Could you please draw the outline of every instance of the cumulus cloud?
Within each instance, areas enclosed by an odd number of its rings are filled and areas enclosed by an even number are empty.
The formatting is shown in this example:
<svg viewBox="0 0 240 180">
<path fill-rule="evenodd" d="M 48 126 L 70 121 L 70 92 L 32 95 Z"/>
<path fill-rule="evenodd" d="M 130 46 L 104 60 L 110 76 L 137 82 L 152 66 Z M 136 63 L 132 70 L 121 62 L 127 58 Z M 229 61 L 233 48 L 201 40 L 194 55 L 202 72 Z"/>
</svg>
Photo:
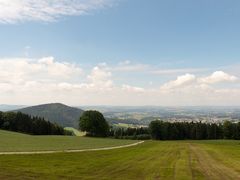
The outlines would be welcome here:
<svg viewBox="0 0 240 180">
<path fill-rule="evenodd" d="M 111 79 L 112 73 L 108 71 L 103 68 L 101 68 L 97 66 L 93 68 L 90 75 L 89 74 L 88 78 L 90 81 L 89 86 L 93 88 L 98 88 L 102 90 L 108 90 L 112 88 L 113 87 L 113 83 Z"/>
<path fill-rule="evenodd" d="M 19 58 L 11 59 L 0 59 L 0 95 L 8 97 L 5 95 L 11 93 L 16 95 L 21 92 L 21 94 L 31 94 L 35 93 L 42 97 L 44 93 L 49 94 L 53 93 L 55 97 L 56 93 L 63 93 L 67 96 L 69 91 L 69 96 L 72 96 L 71 92 L 77 92 L 81 91 L 85 93 L 111 90 L 113 87 L 113 83 L 111 79 L 112 74 L 108 70 L 98 66 L 92 68 L 92 69 L 88 75 L 77 65 L 72 63 L 62 62 L 55 60 L 54 57 L 46 57 L 38 59 Z"/>
<path fill-rule="evenodd" d="M 0 0 L 0 23 L 13 23 L 27 21 L 45 21 L 49 22 L 54 21 L 63 16 L 73 16 L 85 14 L 97 9 L 106 7 L 112 4 L 113 0 Z"/>
<path fill-rule="evenodd" d="M 56 81 L 60 79 L 62 80 L 64 79 L 68 79 L 75 75 L 78 76 L 82 74 L 82 69 L 77 66 L 73 64 L 70 64 L 66 62 L 59 62 L 55 61 L 53 57 L 43 57 L 45 58 L 37 59 L 20 58 L 8 59 L 0 59 L 0 83 L 4 83 L 19 84 L 25 83 L 29 81 Z"/>
<path fill-rule="evenodd" d="M 239 105 L 238 100 L 236 100 L 240 98 L 240 92 L 238 78 L 232 75 L 226 73 L 222 71 L 216 71 L 209 76 L 203 77 L 197 77 L 192 74 L 187 74 L 180 76 L 178 76 L 176 80 L 173 80 L 163 84 L 158 92 L 154 92 L 159 98 L 161 97 L 163 102 L 167 105 L 175 104 L 173 105 Z M 224 86 L 221 87 L 214 85 L 220 82 L 225 83 Z M 235 82 L 232 87 L 227 85 L 228 82 Z"/>
<path fill-rule="evenodd" d="M 238 78 L 232 75 L 226 73 L 222 71 L 217 71 L 215 72 L 211 75 L 207 77 L 201 78 L 198 80 L 202 83 L 211 84 L 223 82 L 233 82 L 237 80 Z"/>
<path fill-rule="evenodd" d="M 166 90 L 170 89 L 177 88 L 187 85 L 188 85 L 195 81 L 196 79 L 195 75 L 191 74 L 184 74 L 186 75 L 178 76 L 177 79 L 172 81 L 168 82 L 161 86 L 161 89 Z"/>
<path fill-rule="evenodd" d="M 188 86 L 193 87 L 193 86 L 196 87 L 203 89 L 209 89 L 209 85 L 218 83 L 223 82 L 234 82 L 239 79 L 237 77 L 226 73 L 222 71 L 217 71 L 213 73 L 210 76 L 202 77 L 199 78 L 192 74 L 187 74 L 179 76 L 178 76 L 176 80 L 170 81 L 161 86 L 161 89 L 164 90 L 168 90 L 173 89 L 178 90 L 181 88 Z"/>
<path fill-rule="evenodd" d="M 128 98 L 135 102 L 140 102 L 142 99 L 135 99 L 135 93 L 145 93 L 144 88 L 137 87 L 125 84 L 123 85 L 115 85 L 112 79 L 112 73 L 106 65 L 98 65 L 90 69 L 84 69 L 84 72 L 78 65 L 59 61 L 52 57 L 43 57 L 45 58 L 33 59 L 24 58 L 6 59 L 0 59 L 0 100 L 2 103 L 21 104 L 34 104 L 52 102 L 60 102 L 77 105 L 82 104 L 123 104 Z"/>
<path fill-rule="evenodd" d="M 14 104 L 35 104 L 51 102 L 61 102 L 73 105 L 81 105 L 85 104 L 92 105 L 97 105 L 101 104 L 108 105 L 192 105 L 239 105 L 238 100 L 240 96 L 240 91 L 238 81 L 230 75 L 226 76 L 226 73 L 219 73 L 224 74 L 220 80 L 213 80 L 217 73 L 213 73 L 214 76 L 199 77 L 192 74 L 187 74 L 179 76 L 174 80 L 168 82 L 159 87 L 152 87 L 145 86 L 141 87 L 134 85 L 134 81 L 130 83 L 126 78 L 122 83 L 121 74 L 108 67 L 106 63 L 102 63 L 88 69 L 79 67 L 79 65 L 60 61 L 51 56 L 37 59 L 22 58 L 8 59 L 0 59 L 0 102 Z M 221 88 L 215 85 L 216 82 L 224 82 L 234 81 L 235 86 L 225 86 Z M 210 77 L 213 77 L 209 83 L 199 81 Z M 143 82 L 144 78 L 139 81 Z M 146 78 L 147 82 L 150 80 Z"/>
</svg>

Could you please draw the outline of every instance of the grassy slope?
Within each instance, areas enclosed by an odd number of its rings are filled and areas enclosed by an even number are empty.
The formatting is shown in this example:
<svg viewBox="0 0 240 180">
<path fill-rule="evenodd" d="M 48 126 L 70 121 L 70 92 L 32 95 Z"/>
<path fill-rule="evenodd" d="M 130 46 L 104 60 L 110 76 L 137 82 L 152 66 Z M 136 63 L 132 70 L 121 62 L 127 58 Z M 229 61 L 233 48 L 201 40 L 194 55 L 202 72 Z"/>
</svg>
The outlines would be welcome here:
<svg viewBox="0 0 240 180">
<path fill-rule="evenodd" d="M 86 133 L 78 130 L 74 128 L 70 127 L 66 127 L 63 129 L 73 132 L 74 135 L 77 136 L 82 136 L 86 135 Z"/>
<path fill-rule="evenodd" d="M 43 155 L 8 155 L 0 156 L 0 179 L 8 178 L 9 179 L 37 179 L 181 179 L 185 180 L 192 179 L 240 179 L 240 141 L 157 141 L 148 141 L 143 144 L 133 147 L 106 151 L 75 153 L 63 153 Z"/>
<path fill-rule="evenodd" d="M 0 130 L 0 152 L 11 151 L 32 151 L 51 150 L 55 150 L 78 149 L 85 149 L 94 148 L 109 147 L 130 144 L 135 142 L 137 141 L 127 140 L 119 140 L 111 139 L 93 138 L 84 137 L 70 136 L 32 136 L 18 133 Z"/>
</svg>

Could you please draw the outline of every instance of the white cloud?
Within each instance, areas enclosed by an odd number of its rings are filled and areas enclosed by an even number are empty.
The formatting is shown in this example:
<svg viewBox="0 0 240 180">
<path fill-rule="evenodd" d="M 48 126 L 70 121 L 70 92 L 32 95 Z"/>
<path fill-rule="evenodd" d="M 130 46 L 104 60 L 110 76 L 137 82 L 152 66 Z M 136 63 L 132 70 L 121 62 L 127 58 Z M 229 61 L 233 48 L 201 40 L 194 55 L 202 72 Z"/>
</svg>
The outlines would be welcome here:
<svg viewBox="0 0 240 180">
<path fill-rule="evenodd" d="M 88 13 L 93 10 L 106 7 L 111 5 L 113 0 L 0 0 L 0 23 L 13 23 L 27 21 L 48 21 L 46 22 L 54 21 L 63 16 L 73 16 L 80 15 Z"/>
<path fill-rule="evenodd" d="M 183 68 L 181 69 L 161 69 L 149 71 L 153 74 L 164 75 L 178 74 L 181 73 L 187 73 L 185 72 L 191 73 L 202 72 L 208 70 L 204 68 Z"/>
<path fill-rule="evenodd" d="M 129 92 L 137 93 L 141 93 L 145 92 L 145 89 L 144 88 L 132 86 L 124 84 L 123 86 L 122 84 L 122 90 Z"/>
<path fill-rule="evenodd" d="M 139 72 L 147 70 L 149 67 L 149 65 L 145 64 L 135 64 L 130 62 L 132 61 L 127 60 L 122 62 L 121 62 L 115 67 L 110 68 L 114 71 L 127 72 Z"/>
<path fill-rule="evenodd" d="M 8 59 L 0 59 L 0 102 L 10 104 L 35 104 L 53 102 L 60 102 L 72 105 L 81 105 L 85 104 L 92 105 L 97 105 L 101 104 L 110 105 L 193 105 L 239 105 L 240 94 L 239 83 L 237 80 L 231 87 L 227 85 L 221 88 L 210 83 L 204 83 L 199 80 L 200 78 L 192 74 L 186 74 L 178 77 L 174 80 L 168 82 L 162 85 L 160 89 L 158 87 L 148 86 L 148 85 L 141 87 L 135 86 L 133 82 L 130 83 L 125 77 L 124 82 L 119 82 L 121 74 L 116 72 L 103 63 L 89 69 L 84 68 L 84 72 L 78 65 L 59 61 L 52 57 L 46 57 L 37 59 L 22 58 Z M 147 76 L 146 79 L 141 79 L 142 84 L 146 80 L 146 85 L 150 81 Z M 231 81 L 232 78 L 225 78 Z M 153 85 L 157 85 L 156 80 Z"/>
<path fill-rule="evenodd" d="M 0 102 L 2 102 L 17 104 L 34 104 L 50 102 L 64 102 L 73 104 L 78 102 L 79 98 L 82 99 L 89 97 L 83 102 L 87 102 L 94 97 L 96 100 L 99 99 L 96 95 L 100 93 L 104 93 L 112 90 L 113 86 L 113 83 L 111 79 L 112 74 L 108 70 L 98 66 L 92 68 L 88 76 L 78 65 L 58 61 L 51 57 L 46 57 L 38 59 L 19 58 L 11 59 L 0 59 Z M 104 98 L 106 98 L 105 94 Z"/>
<path fill-rule="evenodd" d="M 104 69 L 97 66 L 93 68 L 90 75 L 89 74 L 88 78 L 90 81 L 89 86 L 93 88 L 97 88 L 103 90 L 108 90 L 112 88 L 113 87 L 113 83 L 111 79 L 112 73 Z"/>
<path fill-rule="evenodd" d="M 216 71 L 210 76 L 199 78 L 194 75 L 190 74 L 186 74 L 181 76 L 178 76 L 176 80 L 170 81 L 161 86 L 160 91 L 154 93 L 159 97 L 167 105 L 173 105 L 171 104 L 178 105 L 209 105 L 207 106 L 214 105 L 240 105 L 238 101 L 240 97 L 240 92 L 239 85 L 238 78 L 234 76 L 228 74 L 221 71 Z M 220 88 L 214 84 L 220 82 L 236 82 L 232 88 L 225 84 Z"/>
<path fill-rule="evenodd" d="M 36 80 L 41 82 L 46 81 L 50 81 L 55 82 L 61 79 L 62 80 L 71 78 L 73 76 L 78 76 L 82 74 L 82 69 L 73 64 L 71 64 L 64 62 L 59 62 L 55 61 L 53 57 L 46 57 L 38 60 L 34 59 L 23 58 L 7 59 L 0 59 L 0 83 L 4 83 L 21 84 L 25 83 L 29 81 L 36 81 Z"/>
<path fill-rule="evenodd" d="M 189 74 L 184 74 L 186 75 L 178 76 L 177 79 L 164 84 L 164 85 L 161 86 L 161 89 L 164 90 L 172 89 L 181 87 L 187 85 L 188 85 L 194 82 L 196 79 L 195 75 Z"/>
<path fill-rule="evenodd" d="M 233 82 L 237 80 L 238 78 L 232 75 L 226 73 L 222 71 L 217 71 L 215 72 L 211 75 L 207 77 L 201 78 L 198 80 L 202 83 L 211 84 L 223 82 Z"/>
<path fill-rule="evenodd" d="M 228 74 L 222 71 L 217 71 L 213 73 L 212 74 L 212 75 L 206 77 L 198 78 L 195 75 L 191 74 L 187 74 L 179 76 L 178 76 L 176 80 L 170 81 L 166 83 L 161 86 L 161 90 L 178 90 L 187 86 L 192 87 L 196 87 L 207 90 L 208 89 L 210 84 L 213 84 L 221 82 L 234 82 L 239 79 L 238 78 L 234 76 Z"/>
<path fill-rule="evenodd" d="M 70 78 L 72 75 L 77 74 L 77 75 L 81 74 L 82 70 L 82 69 L 73 64 L 72 64 L 65 62 L 58 62 L 54 61 L 54 57 L 48 57 L 40 59 L 39 58 L 38 64 L 40 64 L 41 68 L 46 70 L 49 75 L 61 77 L 65 77 Z"/>
</svg>

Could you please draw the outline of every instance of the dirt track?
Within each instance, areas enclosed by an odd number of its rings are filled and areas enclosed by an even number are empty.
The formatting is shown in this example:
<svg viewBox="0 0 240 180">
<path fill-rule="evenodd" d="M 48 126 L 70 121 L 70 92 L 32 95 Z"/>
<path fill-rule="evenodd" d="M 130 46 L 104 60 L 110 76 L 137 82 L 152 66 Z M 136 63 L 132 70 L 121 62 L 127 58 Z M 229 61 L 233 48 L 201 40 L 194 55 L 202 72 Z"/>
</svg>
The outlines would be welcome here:
<svg viewBox="0 0 240 180">
<path fill-rule="evenodd" d="M 65 153 L 80 152 L 95 151 L 108 150 L 124 148 L 129 147 L 135 146 L 143 143 L 145 141 L 141 141 L 136 143 L 126 145 L 111 147 L 97 148 L 91 149 L 87 149 L 71 150 L 59 150 L 53 151 L 55 150 L 45 151 L 30 151 L 26 152 L 28 151 L 22 152 L 0 152 L 0 155 L 13 155 L 30 154 L 44 154 L 61 153 Z"/>
</svg>

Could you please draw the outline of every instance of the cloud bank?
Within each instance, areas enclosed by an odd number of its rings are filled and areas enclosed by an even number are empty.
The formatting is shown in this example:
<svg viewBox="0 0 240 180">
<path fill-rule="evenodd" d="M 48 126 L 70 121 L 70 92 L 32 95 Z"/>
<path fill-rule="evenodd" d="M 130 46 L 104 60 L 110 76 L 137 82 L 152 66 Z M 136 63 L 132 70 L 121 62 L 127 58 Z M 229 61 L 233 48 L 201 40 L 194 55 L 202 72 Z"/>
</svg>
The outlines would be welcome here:
<svg viewBox="0 0 240 180">
<path fill-rule="evenodd" d="M 195 75 L 190 74 L 186 74 L 184 75 L 178 76 L 176 80 L 171 81 L 167 83 L 162 86 L 161 85 L 161 89 L 165 89 L 167 90 L 175 88 L 178 88 L 182 86 L 190 84 L 195 81 L 196 78 Z"/>
<path fill-rule="evenodd" d="M 177 77 L 177 79 L 172 81 L 168 82 L 161 86 L 161 89 L 166 90 L 172 90 L 170 89 L 176 90 L 182 87 L 184 87 L 194 85 L 198 85 L 201 87 L 208 87 L 210 84 L 215 85 L 213 84 L 224 83 L 222 82 L 227 83 L 235 82 L 239 79 L 237 77 L 226 73 L 222 71 L 215 71 L 210 75 L 205 77 L 201 77 L 197 78 L 196 76 L 192 74 L 188 74 L 182 75 Z"/>
<path fill-rule="evenodd" d="M 90 68 L 82 67 L 77 64 L 59 61 L 52 56 L 37 59 L 23 58 L 6 58 L 0 59 L 0 102 L 8 104 L 35 104 L 53 102 L 60 102 L 72 105 L 163 105 L 167 106 L 172 105 L 239 105 L 240 91 L 240 86 L 238 77 L 223 71 L 214 71 L 214 73 L 198 75 L 186 73 L 164 83 L 159 83 L 155 88 L 147 85 L 143 86 L 137 85 L 137 82 L 128 82 L 128 78 L 124 78 L 124 82 L 117 80 L 128 71 L 136 72 L 136 77 L 140 74 L 138 67 L 134 68 L 134 64 L 127 63 L 123 64 L 122 63 L 116 64 L 114 68 L 104 63 L 99 64 Z M 144 76 L 146 76 L 147 69 L 150 75 L 152 71 L 150 65 L 144 69 Z M 139 82 L 150 81 L 151 76 L 139 80 Z M 131 68 L 121 69 L 129 65 Z M 162 75 L 154 75 L 159 77 L 160 80 Z M 133 72 L 130 76 L 134 76 Z M 158 84 L 155 80 L 154 84 Z"/>
<path fill-rule="evenodd" d="M 211 84 L 223 82 L 232 82 L 237 81 L 238 78 L 236 76 L 230 75 L 222 71 L 217 71 L 215 72 L 210 76 L 203 78 L 200 79 L 200 82 L 208 84 Z"/>
<path fill-rule="evenodd" d="M 40 21 L 49 22 L 54 21 L 58 19 L 63 16 L 75 16 L 80 15 L 87 14 L 94 10 L 100 9 L 111 5 L 113 1 L 111 0 L 0 0 L 0 23 L 14 23 L 28 21 Z"/>
</svg>

